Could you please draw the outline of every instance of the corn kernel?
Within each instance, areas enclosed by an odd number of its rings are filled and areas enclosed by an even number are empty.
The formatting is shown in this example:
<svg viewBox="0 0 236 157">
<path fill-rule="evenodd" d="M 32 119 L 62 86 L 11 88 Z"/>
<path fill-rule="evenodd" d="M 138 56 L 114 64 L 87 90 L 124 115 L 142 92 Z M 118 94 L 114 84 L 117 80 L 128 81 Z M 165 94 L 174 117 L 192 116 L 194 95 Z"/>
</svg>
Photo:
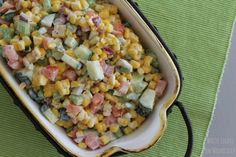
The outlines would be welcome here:
<svg viewBox="0 0 236 157">
<path fill-rule="evenodd" d="M 29 7 L 29 2 L 25 1 L 24 0 L 21 4 L 21 6 L 25 9 Z"/>
<path fill-rule="evenodd" d="M 13 45 L 16 51 L 21 51 L 25 50 L 25 45 L 24 41 L 20 40 L 22 41 L 14 42 Z"/>
<path fill-rule="evenodd" d="M 127 79 L 130 80 L 132 79 L 132 77 L 131 73 L 127 73 L 126 76 Z"/>
<path fill-rule="evenodd" d="M 65 128 L 69 128 L 73 126 L 73 122 L 71 121 L 65 121 L 63 127 Z"/>
<path fill-rule="evenodd" d="M 99 122 L 103 121 L 104 117 L 102 114 L 96 114 L 96 116 Z"/>
<path fill-rule="evenodd" d="M 132 129 L 136 129 L 138 126 L 138 122 L 136 121 L 133 121 L 127 125 Z"/>
<path fill-rule="evenodd" d="M 40 17 L 35 15 L 34 17 L 33 15 L 33 22 L 37 23 L 36 24 L 41 20 Z"/>
<path fill-rule="evenodd" d="M 145 118 L 138 114 L 137 113 L 137 117 L 135 119 L 139 125 L 143 123 L 142 122 L 146 119 Z"/>
<path fill-rule="evenodd" d="M 142 67 L 142 68 L 144 72 L 145 74 L 146 72 L 146 74 L 151 72 L 152 68 L 152 67 L 147 65 L 146 67 L 146 65 Z"/>
<path fill-rule="evenodd" d="M 120 82 L 125 81 L 127 81 L 127 79 L 124 75 L 120 75 L 118 78 L 118 79 Z"/>
<path fill-rule="evenodd" d="M 59 111 L 55 108 L 52 108 L 52 113 L 57 117 L 61 116 L 60 115 Z"/>
<path fill-rule="evenodd" d="M 101 123 L 97 123 L 95 126 L 95 127 L 99 133 L 105 132 L 107 128 L 105 124 L 106 123 L 99 122 Z"/>
<path fill-rule="evenodd" d="M 126 118 L 118 118 L 118 120 L 117 120 L 119 125 L 123 126 L 124 127 L 128 125 L 129 124 L 129 120 Z"/>
<path fill-rule="evenodd" d="M 86 143 L 82 142 L 81 141 L 78 145 L 78 147 L 83 149 L 87 148 L 87 147 Z"/>
<path fill-rule="evenodd" d="M 131 116 L 131 118 L 136 118 L 137 116 L 137 112 L 135 110 L 131 110 L 130 112 Z"/>
<path fill-rule="evenodd" d="M 79 129 L 84 130 L 88 128 L 89 127 L 85 124 L 78 123 L 78 125 L 77 125 Z M 84 121 L 85 121 L 85 120 L 84 119 Z"/>
<path fill-rule="evenodd" d="M 73 49 L 68 49 L 67 51 L 66 49 L 66 53 L 70 56 L 74 58 L 76 57 Z"/>
<path fill-rule="evenodd" d="M 129 134 L 134 130 L 129 127 L 127 127 L 124 129 L 124 133 L 127 135 Z"/>
<path fill-rule="evenodd" d="M 81 5 L 80 1 L 75 1 L 77 2 L 71 2 L 71 7 L 73 11 L 77 11 L 82 9 L 82 5 Z"/>
<path fill-rule="evenodd" d="M 37 46 L 41 45 L 43 41 L 43 37 L 39 36 L 33 36 L 33 42 L 35 46 Z"/>
<path fill-rule="evenodd" d="M 117 124 L 111 124 L 110 129 L 110 130 L 112 133 L 116 133 L 119 129 L 119 125 Z"/>
<path fill-rule="evenodd" d="M 143 60 L 144 60 L 143 63 L 145 65 L 150 65 L 153 59 L 153 57 L 149 56 L 145 56 Z"/>
<path fill-rule="evenodd" d="M 61 6 L 59 5 L 61 4 L 56 3 L 52 5 L 51 10 L 54 12 L 58 12 L 59 11 Z"/>
<path fill-rule="evenodd" d="M 117 88 L 121 86 L 120 85 L 119 81 L 116 80 L 115 82 L 115 86 L 113 87 Z"/>
<path fill-rule="evenodd" d="M 98 54 L 93 54 L 93 56 L 91 58 L 92 62 L 93 61 L 99 60 Z"/>
<path fill-rule="evenodd" d="M 7 29 L 9 27 L 5 24 L 2 24 L 1 27 L 3 29 Z"/>
<path fill-rule="evenodd" d="M 41 58 L 44 58 L 45 54 L 46 56 L 46 51 L 42 48 L 39 49 Z"/>
<path fill-rule="evenodd" d="M 102 82 L 99 84 L 99 87 L 100 91 L 105 92 L 106 92 L 110 89 L 108 89 L 106 84 Z"/>
<path fill-rule="evenodd" d="M 69 95 L 70 93 L 70 82 L 67 78 L 66 80 L 58 81 L 56 82 L 55 86 L 56 90 L 60 93 L 60 95 L 64 96 L 65 95 Z"/>
<path fill-rule="evenodd" d="M 71 24 L 75 24 L 77 19 L 76 17 L 77 16 L 73 14 L 69 16 L 69 20 Z"/>
<path fill-rule="evenodd" d="M 156 73 L 153 78 L 154 81 L 158 82 L 162 77 L 162 75 L 160 73 Z"/>
<path fill-rule="evenodd" d="M 99 48 L 95 48 L 94 47 L 93 52 L 99 55 L 100 55 L 104 52 Z"/>
<path fill-rule="evenodd" d="M 83 107 L 87 107 L 90 103 L 91 102 L 90 99 L 84 99 L 82 105 L 83 103 Z"/>
<path fill-rule="evenodd" d="M 109 143 L 110 142 L 110 138 L 106 135 L 104 135 L 100 137 L 100 139 L 103 145 L 104 144 L 105 145 Z"/>
<path fill-rule="evenodd" d="M 138 72 L 141 76 L 142 75 L 144 74 L 144 70 L 142 68 L 138 68 Z"/>
<path fill-rule="evenodd" d="M 80 0 L 81 6 L 82 4 L 83 9 L 87 9 L 89 6 L 88 2 L 86 1 L 88 0 Z"/>
<path fill-rule="evenodd" d="M 55 86 L 54 84 L 46 84 L 48 85 L 44 86 L 44 96 L 47 97 L 52 97 L 54 92 L 55 92 L 55 88 L 54 90 Z"/>
<path fill-rule="evenodd" d="M 124 35 L 125 38 L 128 39 L 130 35 L 130 29 L 129 28 L 125 28 Z"/>
<path fill-rule="evenodd" d="M 133 69 L 138 69 L 140 67 L 140 63 L 134 60 L 131 60 L 130 63 L 132 65 Z"/>
<path fill-rule="evenodd" d="M 149 85 L 148 86 L 149 88 L 154 90 L 156 87 L 157 83 L 154 81 L 150 81 Z"/>
<path fill-rule="evenodd" d="M 22 39 L 24 42 L 26 47 L 31 45 L 32 43 L 31 39 L 27 36 L 23 36 Z"/>
<path fill-rule="evenodd" d="M 77 81 L 72 81 L 71 84 L 71 88 L 79 87 L 80 85 L 81 84 Z"/>
<path fill-rule="evenodd" d="M 3 40 L 0 40 L 0 45 L 2 46 L 7 45 L 7 42 Z"/>
<path fill-rule="evenodd" d="M 62 74 L 67 68 L 66 64 L 64 62 L 60 62 L 56 64 L 58 65 L 57 66 L 59 70 L 59 74 Z"/>
<path fill-rule="evenodd" d="M 118 13 L 118 9 L 117 6 L 113 5 L 111 5 L 110 9 L 110 13 L 113 14 L 117 14 Z"/>
<path fill-rule="evenodd" d="M 110 14 L 109 15 L 109 10 L 107 9 L 102 10 L 99 14 L 99 15 L 102 19 L 106 19 L 109 18 Z"/>
</svg>

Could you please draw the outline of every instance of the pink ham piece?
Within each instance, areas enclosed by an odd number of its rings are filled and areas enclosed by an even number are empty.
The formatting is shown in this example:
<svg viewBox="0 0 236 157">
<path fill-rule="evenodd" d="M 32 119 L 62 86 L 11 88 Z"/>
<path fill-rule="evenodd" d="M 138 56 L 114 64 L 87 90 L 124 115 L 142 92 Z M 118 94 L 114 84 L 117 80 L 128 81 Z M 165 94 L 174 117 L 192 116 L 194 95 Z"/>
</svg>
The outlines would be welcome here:
<svg viewBox="0 0 236 157">
<path fill-rule="evenodd" d="M 130 82 L 128 81 L 122 81 L 120 86 L 118 90 L 121 94 L 127 94 L 128 90 L 129 90 Z"/>
<path fill-rule="evenodd" d="M 13 5 L 9 3 L 4 2 L 6 3 L 2 4 L 4 5 L 0 7 L 0 13 L 5 13 L 9 10 L 15 8 L 14 5 Z"/>
<path fill-rule="evenodd" d="M 92 150 L 94 150 L 100 147 L 101 143 L 101 142 L 98 137 L 98 136 L 93 133 L 90 133 L 86 135 L 84 141 L 85 143 L 88 147 L 89 148 Z"/>
<path fill-rule="evenodd" d="M 92 20 L 95 26 L 98 27 L 100 26 L 98 25 L 100 25 L 102 21 L 100 17 L 98 16 L 94 16 L 96 17 L 92 17 Z"/>
<path fill-rule="evenodd" d="M 69 79 L 71 81 L 75 81 L 77 79 L 77 75 L 75 71 L 76 70 L 71 69 L 67 69 L 62 75 L 63 78 L 65 79 Z"/>
<path fill-rule="evenodd" d="M 110 125 L 115 123 L 117 120 L 114 116 L 111 115 L 111 116 L 106 117 L 104 120 L 104 123 L 107 124 L 105 125 L 109 127 Z"/>
<path fill-rule="evenodd" d="M 97 93 L 93 96 L 92 101 L 90 105 L 90 108 L 93 113 L 95 113 L 102 109 L 102 105 L 104 101 L 104 95 L 99 93 Z"/>
<path fill-rule="evenodd" d="M 71 118 L 75 118 L 82 110 L 82 107 L 80 106 L 75 105 L 71 104 L 69 104 L 68 106 L 67 104 L 66 111 Z"/>
<path fill-rule="evenodd" d="M 159 80 L 157 86 L 155 90 L 156 91 L 156 95 L 159 97 L 161 97 L 163 94 L 167 86 L 167 81 L 165 80 Z"/>
<path fill-rule="evenodd" d="M 112 115 L 116 118 L 123 116 L 123 115 L 125 112 L 125 110 L 123 109 L 119 109 L 114 106 L 112 108 Z"/>
<path fill-rule="evenodd" d="M 107 65 L 103 59 L 101 62 L 100 60 L 100 64 L 103 70 L 105 76 L 107 77 L 111 77 L 113 75 L 115 67 L 113 66 Z"/>
<path fill-rule="evenodd" d="M 114 34 L 119 36 L 123 36 L 125 28 L 122 23 L 118 22 L 114 24 L 114 33 L 113 31 Z"/>
<path fill-rule="evenodd" d="M 107 54 L 110 55 L 114 54 L 114 53 L 113 49 L 109 46 L 106 46 L 103 48 L 104 52 L 105 50 Z"/>
<path fill-rule="evenodd" d="M 18 60 L 19 58 L 19 56 L 15 50 L 14 46 L 12 45 L 5 45 L 3 48 L 3 53 L 6 58 L 12 63 Z"/>
<path fill-rule="evenodd" d="M 43 68 L 42 70 L 42 74 L 50 80 L 52 81 L 56 81 L 55 80 L 58 74 L 59 70 L 60 69 L 56 66 L 53 66 L 49 65 L 48 66 Z"/>
<path fill-rule="evenodd" d="M 11 61 L 9 60 L 7 64 L 10 65 L 8 66 L 15 70 L 18 70 L 24 68 L 24 65 L 22 61 L 20 60 L 15 61 Z"/>
</svg>

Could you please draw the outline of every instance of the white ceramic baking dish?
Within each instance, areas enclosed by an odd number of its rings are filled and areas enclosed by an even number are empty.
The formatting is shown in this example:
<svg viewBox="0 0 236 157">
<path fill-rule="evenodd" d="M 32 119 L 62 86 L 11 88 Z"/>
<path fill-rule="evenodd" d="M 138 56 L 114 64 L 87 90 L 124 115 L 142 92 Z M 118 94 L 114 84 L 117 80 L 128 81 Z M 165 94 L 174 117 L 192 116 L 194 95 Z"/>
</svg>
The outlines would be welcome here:
<svg viewBox="0 0 236 157">
<path fill-rule="evenodd" d="M 139 36 L 145 47 L 156 53 L 161 70 L 165 78 L 168 82 L 168 87 L 164 96 L 156 104 L 153 112 L 143 124 L 143 125 L 130 135 L 121 138 L 97 150 L 92 151 L 78 148 L 74 142 L 67 136 L 63 129 L 50 123 L 42 114 L 39 109 L 39 106 L 28 96 L 26 92 L 20 89 L 10 70 L 5 63 L 5 61 L 0 56 L 0 74 L 5 85 L 12 93 L 23 105 L 27 109 L 26 113 L 38 128 L 43 129 L 43 132 L 47 133 L 53 141 L 53 145 L 59 146 L 58 149 L 63 149 L 63 153 L 67 153 L 73 156 L 82 156 L 86 157 L 101 156 L 110 156 L 117 152 L 139 152 L 150 147 L 162 137 L 167 126 L 167 111 L 177 99 L 181 89 L 182 83 L 182 76 L 174 54 L 169 50 L 159 35 L 158 31 L 151 25 L 137 7 L 137 4 L 130 0 L 110 0 L 110 2 L 115 4 L 119 9 L 124 19 L 128 21 L 133 27 L 135 31 Z M 32 115 L 28 115 L 29 112 Z M 191 144 L 189 146 L 191 149 Z"/>
</svg>

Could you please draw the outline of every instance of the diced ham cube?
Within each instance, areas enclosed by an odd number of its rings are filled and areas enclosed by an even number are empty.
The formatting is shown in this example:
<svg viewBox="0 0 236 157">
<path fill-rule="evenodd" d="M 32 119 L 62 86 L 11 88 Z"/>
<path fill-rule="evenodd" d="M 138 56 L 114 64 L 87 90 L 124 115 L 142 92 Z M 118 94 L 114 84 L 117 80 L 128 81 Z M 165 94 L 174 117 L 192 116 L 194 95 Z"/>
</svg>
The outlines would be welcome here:
<svg viewBox="0 0 236 157">
<path fill-rule="evenodd" d="M 101 142 L 98 137 L 98 136 L 93 133 L 90 133 L 85 136 L 85 140 L 84 140 L 86 145 L 92 150 L 94 150 L 100 147 L 101 143 Z"/>
<path fill-rule="evenodd" d="M 71 118 L 75 118 L 82 110 L 82 107 L 80 106 L 75 105 L 71 104 L 69 104 L 68 106 L 67 104 L 66 111 Z"/>
<path fill-rule="evenodd" d="M 9 10 L 15 8 L 14 5 L 13 5 L 9 3 L 4 3 L 2 7 L 0 7 L 0 13 L 5 13 Z"/>
<path fill-rule="evenodd" d="M 125 110 L 123 109 L 118 109 L 117 107 L 113 106 L 112 111 L 112 115 L 116 118 L 123 116 L 123 115 L 125 112 Z"/>
<path fill-rule="evenodd" d="M 10 65 L 8 66 L 15 70 L 18 70 L 24 68 L 24 66 L 23 62 L 19 60 L 15 61 L 11 61 L 9 60 L 7 64 Z"/>
<path fill-rule="evenodd" d="M 114 24 L 114 32 L 113 33 L 119 36 L 122 36 L 124 32 L 124 28 L 125 29 L 122 23 L 118 22 Z"/>
<path fill-rule="evenodd" d="M 105 50 L 107 54 L 110 55 L 114 54 L 114 53 L 113 49 L 109 46 L 106 46 L 103 48 L 104 52 Z"/>
<path fill-rule="evenodd" d="M 110 77 L 113 75 L 115 68 L 114 66 L 107 65 L 104 60 L 99 62 L 101 63 L 100 64 L 103 70 L 105 76 Z"/>
<path fill-rule="evenodd" d="M 71 69 L 67 69 L 62 75 L 63 78 L 65 79 L 69 79 L 71 81 L 75 81 L 77 79 L 77 75 L 75 71 L 76 70 Z"/>
<path fill-rule="evenodd" d="M 161 97 L 163 94 L 167 86 L 167 81 L 165 80 L 159 80 L 155 91 L 156 91 L 156 95 L 159 97 Z"/>
<path fill-rule="evenodd" d="M 110 125 L 115 123 L 117 120 L 114 116 L 111 115 L 111 116 L 106 117 L 104 120 L 104 123 L 107 124 L 105 125 L 109 127 Z"/>
<path fill-rule="evenodd" d="M 48 66 L 43 68 L 42 70 L 42 74 L 50 80 L 52 81 L 56 81 L 55 80 L 58 74 L 59 70 L 60 69 L 56 66 L 53 66 L 49 65 Z"/>
<path fill-rule="evenodd" d="M 102 105 L 104 101 L 104 95 L 99 93 L 97 93 L 93 96 L 92 101 L 91 105 L 90 103 L 90 108 L 93 113 L 95 113 L 102 109 L 103 106 Z"/>
<path fill-rule="evenodd" d="M 118 90 L 121 94 L 127 94 L 128 90 L 129 90 L 130 82 L 128 81 L 122 81 L 120 86 Z"/>
<path fill-rule="evenodd" d="M 3 52 L 5 57 L 12 63 L 18 60 L 19 58 L 19 56 L 15 50 L 14 46 L 12 45 L 5 45 L 3 48 Z"/>
</svg>

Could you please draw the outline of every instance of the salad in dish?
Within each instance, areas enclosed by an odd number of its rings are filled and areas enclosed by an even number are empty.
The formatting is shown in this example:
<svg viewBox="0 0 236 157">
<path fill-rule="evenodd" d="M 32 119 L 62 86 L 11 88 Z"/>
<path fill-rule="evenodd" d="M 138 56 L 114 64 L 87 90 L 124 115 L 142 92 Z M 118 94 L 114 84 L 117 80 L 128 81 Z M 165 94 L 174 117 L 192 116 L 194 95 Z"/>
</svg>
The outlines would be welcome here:
<svg viewBox="0 0 236 157">
<path fill-rule="evenodd" d="M 41 112 L 50 122 L 63 128 L 67 134 L 79 147 L 84 149 L 95 150 L 105 145 L 114 140 L 131 133 L 138 128 L 151 113 L 158 99 L 163 96 L 168 83 L 162 76 L 155 53 L 143 47 L 139 38 L 135 33 L 129 23 L 121 18 L 118 8 L 106 0 L 21 0 L 17 1 L 9 0 L 4 1 L 0 1 L 0 55 L 5 59 L 6 63 L 12 71 L 21 88 L 25 90 L 32 99 L 39 104 Z"/>
</svg>

